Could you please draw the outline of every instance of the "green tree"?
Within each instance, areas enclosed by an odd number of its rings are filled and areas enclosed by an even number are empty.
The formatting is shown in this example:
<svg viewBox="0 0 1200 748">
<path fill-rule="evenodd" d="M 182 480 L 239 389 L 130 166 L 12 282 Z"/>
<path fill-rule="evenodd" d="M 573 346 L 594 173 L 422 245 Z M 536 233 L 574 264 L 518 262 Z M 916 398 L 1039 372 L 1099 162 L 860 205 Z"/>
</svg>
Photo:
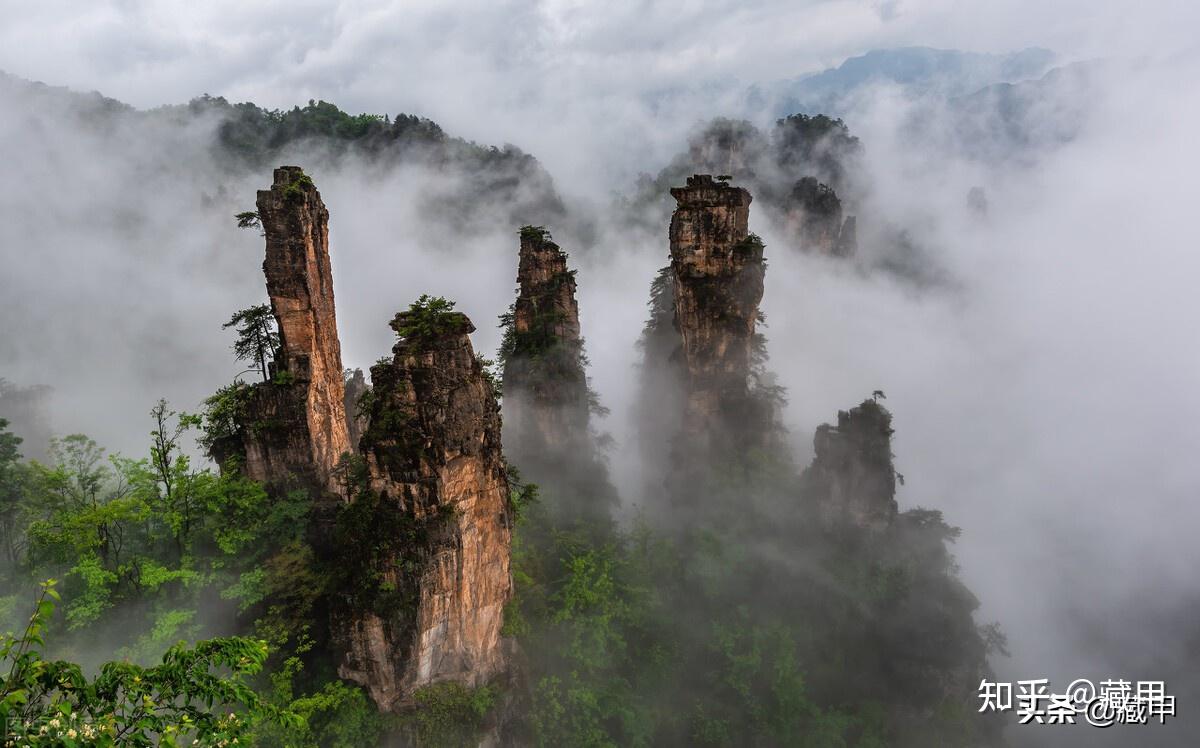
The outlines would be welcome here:
<svg viewBox="0 0 1200 748">
<path fill-rule="evenodd" d="M 171 411 L 163 398 L 150 411 L 155 427 L 151 434 L 152 439 L 149 476 L 142 475 L 142 488 L 149 491 L 147 503 L 158 513 L 159 521 L 165 521 L 171 531 L 178 560 L 182 559 L 200 504 L 200 486 L 212 476 L 192 470 L 188 456 L 181 448 L 180 439 L 189 429 L 201 427 L 202 420 L 199 416 Z"/>
<path fill-rule="evenodd" d="M 261 217 L 257 211 L 246 211 L 235 214 L 236 223 L 239 228 L 262 228 Z"/>
<path fill-rule="evenodd" d="M 10 569 L 17 565 L 22 554 L 24 533 L 22 531 L 29 470 L 20 460 L 21 456 L 19 449 L 22 439 L 6 429 L 9 421 L 0 417 L 0 555 Z"/>
<path fill-rule="evenodd" d="M 223 330 L 235 326 L 238 337 L 233 347 L 237 360 L 250 362 L 259 370 L 264 382 L 269 381 L 268 363 L 273 357 L 280 344 L 280 338 L 273 313 L 269 305 L 261 304 L 235 312 L 228 322 L 222 325 Z"/>
</svg>

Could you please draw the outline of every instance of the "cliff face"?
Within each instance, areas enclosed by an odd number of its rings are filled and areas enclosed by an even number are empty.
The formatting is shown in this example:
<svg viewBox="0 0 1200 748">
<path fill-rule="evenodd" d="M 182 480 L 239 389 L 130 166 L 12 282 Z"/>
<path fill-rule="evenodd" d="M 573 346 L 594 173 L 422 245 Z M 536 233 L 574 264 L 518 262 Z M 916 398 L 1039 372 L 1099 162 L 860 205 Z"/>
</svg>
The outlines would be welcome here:
<svg viewBox="0 0 1200 748">
<path fill-rule="evenodd" d="M 257 203 L 266 239 L 266 258 L 263 265 L 272 310 L 280 332 L 280 346 L 270 367 L 272 381 L 254 385 L 247 394 L 237 439 L 216 445 L 213 456 L 220 462 L 233 455 L 242 457 L 242 469 L 247 476 L 268 485 L 300 485 L 321 490 L 335 490 L 331 473 L 340 456 L 349 450 L 340 349 L 337 330 L 328 244 L 328 213 L 313 182 L 297 167 L 284 166 L 275 170 L 272 188 L 258 192 Z"/>
<path fill-rule="evenodd" d="M 370 389 L 361 369 L 355 369 L 352 373 L 348 373 L 344 380 L 344 409 L 346 417 L 346 425 L 351 452 L 356 453 L 362 436 L 367 426 L 367 418 L 365 413 L 360 413 L 359 402 L 363 395 Z"/>
<path fill-rule="evenodd" d="M 874 400 L 869 399 L 849 411 L 839 411 L 837 425 L 824 424 L 818 427 L 814 438 L 815 458 L 802 477 L 803 484 L 815 503 L 822 525 L 830 529 L 849 527 L 877 531 L 889 528 L 897 516 L 897 504 L 895 500 L 896 476 L 890 447 L 892 415 Z"/>
<path fill-rule="evenodd" d="M 687 397 L 684 421 L 685 434 L 694 435 L 765 433 L 767 428 L 750 393 L 752 355 L 759 304 L 763 295 L 764 270 L 762 242 L 748 233 L 749 191 L 714 180 L 710 175 L 696 175 L 688 179 L 686 186 L 670 190 L 678 204 L 669 227 L 675 329 L 683 339 L 681 351 Z"/>
<path fill-rule="evenodd" d="M 392 590 L 391 602 L 370 607 L 352 606 L 337 618 L 335 635 L 343 652 L 338 675 L 364 686 L 383 711 L 407 706 L 414 689 L 446 680 L 478 687 L 504 672 L 507 662 L 500 633 L 504 606 L 511 594 L 508 484 L 501 449 L 499 412 L 495 397 L 467 336 L 475 328 L 463 314 L 450 312 L 426 316 L 409 312 L 398 315 L 391 325 L 401 336 L 392 361 L 371 367 L 373 387 L 369 425 L 360 444 L 375 505 L 365 525 L 382 530 L 387 552 L 370 559 L 363 573 L 378 580 L 372 588 Z M 388 527 L 401 528 L 403 537 L 398 540 Z"/>
<path fill-rule="evenodd" d="M 299 167 L 276 168 L 271 189 L 258 192 L 257 205 L 266 238 L 266 258 L 263 266 L 273 312 L 278 322 L 281 345 L 274 367 L 275 376 L 285 373 L 299 383 L 306 383 L 306 416 L 312 463 L 325 483 L 330 482 L 330 472 L 340 456 L 350 449 L 345 426 L 344 393 L 340 344 L 338 339 L 328 244 L 328 213 L 315 186 Z"/>
</svg>

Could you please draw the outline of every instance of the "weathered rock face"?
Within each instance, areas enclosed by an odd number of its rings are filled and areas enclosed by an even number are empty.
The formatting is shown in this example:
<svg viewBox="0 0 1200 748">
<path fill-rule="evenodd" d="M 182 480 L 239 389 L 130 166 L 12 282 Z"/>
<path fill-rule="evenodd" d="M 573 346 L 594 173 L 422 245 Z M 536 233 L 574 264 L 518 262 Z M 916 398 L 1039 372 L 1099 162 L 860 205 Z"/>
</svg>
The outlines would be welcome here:
<svg viewBox="0 0 1200 748">
<path fill-rule="evenodd" d="M 328 245 L 328 213 L 315 186 L 299 167 L 276 168 L 271 189 L 258 192 L 257 205 L 267 244 L 264 271 L 273 312 L 278 322 L 281 344 L 273 372 L 289 374 L 298 384 L 307 382 L 306 413 L 312 463 L 326 482 L 339 457 L 350 449 L 345 425 L 344 392 L 340 344 L 337 333 L 332 276 Z"/>
<path fill-rule="evenodd" d="M 508 485 L 501 447 L 501 424 L 495 396 L 467 337 L 474 328 L 464 314 L 445 312 L 427 325 L 402 312 L 391 324 L 401 336 L 392 361 L 371 367 L 373 389 L 369 425 L 360 446 L 367 468 L 370 492 L 379 501 L 370 524 L 379 525 L 382 516 L 407 534 L 386 557 L 372 562 L 380 587 L 395 591 L 397 598 L 392 604 L 371 609 L 353 608 L 335 616 L 335 636 L 342 652 L 338 675 L 364 686 L 380 708 L 388 712 L 407 705 L 415 689 L 447 680 L 478 687 L 503 673 L 508 665 L 501 633 L 504 607 L 511 595 Z"/>
<path fill-rule="evenodd" d="M 354 369 L 352 373 L 347 370 L 344 380 L 345 393 L 344 398 L 344 408 L 346 416 L 346 424 L 351 452 L 356 453 L 362 436 L 367 426 L 366 413 L 359 413 L 359 402 L 362 397 L 370 388 L 361 369 Z"/>
<path fill-rule="evenodd" d="M 877 531 L 890 527 L 897 515 L 898 508 L 895 499 L 896 475 L 890 445 L 892 415 L 874 400 L 869 399 L 849 411 L 839 411 L 837 427 L 825 423 L 818 427 L 814 438 L 815 458 L 802 477 L 806 493 L 814 502 L 823 525 L 831 530 L 848 527 Z"/>
<path fill-rule="evenodd" d="M 759 304 L 763 295 L 764 271 L 762 242 L 748 233 L 748 219 L 751 196 L 747 190 L 713 180 L 710 175 L 696 175 L 687 179 L 687 186 L 670 190 L 678 205 L 670 223 L 670 243 L 675 327 L 682 339 L 682 356 L 687 397 L 683 429 L 690 435 L 725 434 L 737 438 L 755 430 L 750 424 L 762 426 L 760 433 L 768 431 L 755 411 L 761 406 L 749 395 L 752 355 Z"/>
<path fill-rule="evenodd" d="M 855 217 L 850 216 L 843 219 L 843 204 L 833 189 L 820 182 L 814 177 L 809 176 L 796 181 L 786 202 L 785 219 L 787 227 L 803 251 L 827 255 L 844 256 L 853 254 L 856 249 Z"/>
<path fill-rule="evenodd" d="M 512 449 L 534 452 L 576 441 L 588 430 L 588 387 L 582 359 L 582 344 L 574 273 L 567 267 L 567 256 L 545 231 L 534 227 L 526 227 L 521 234 L 518 276 L 519 294 L 512 310 L 511 330 L 505 343 L 503 382 L 506 412 L 506 443 Z"/>
<path fill-rule="evenodd" d="M 299 167 L 286 166 L 275 169 L 272 188 L 258 193 L 257 203 L 266 239 L 266 258 L 263 265 L 271 305 L 280 333 L 280 347 L 270 367 L 272 381 L 254 385 L 247 394 L 238 438 L 215 445 L 213 456 L 222 464 L 228 456 L 239 455 L 245 475 L 270 486 L 299 485 L 320 490 L 334 490 L 332 472 L 340 456 L 349 450 L 344 401 L 344 388 L 328 244 L 328 213 L 315 186 Z"/>
</svg>

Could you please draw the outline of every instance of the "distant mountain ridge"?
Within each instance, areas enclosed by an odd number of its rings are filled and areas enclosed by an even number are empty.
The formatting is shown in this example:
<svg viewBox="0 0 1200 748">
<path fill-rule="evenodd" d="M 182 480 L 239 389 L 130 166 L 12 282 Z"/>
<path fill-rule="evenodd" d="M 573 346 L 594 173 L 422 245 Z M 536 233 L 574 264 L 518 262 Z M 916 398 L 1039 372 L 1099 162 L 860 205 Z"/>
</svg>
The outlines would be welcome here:
<svg viewBox="0 0 1200 748">
<path fill-rule="evenodd" d="M 427 210 L 439 213 L 461 226 L 478 213 L 481 206 L 508 217 L 513 226 L 561 219 L 567 212 L 550 176 L 537 159 L 513 145 L 496 146 L 480 144 L 447 134 L 436 122 L 416 115 L 351 114 L 328 102 L 311 100 L 286 110 L 265 109 L 249 102 L 235 103 L 205 94 L 187 102 L 142 110 L 95 92 L 86 93 L 30 81 L 0 71 L 0 105 L 36 116 L 66 117 L 93 131 L 147 133 L 149 128 L 165 126 L 178 132 L 197 124 L 209 156 L 228 174 L 258 173 L 275 163 L 301 157 L 330 166 L 354 158 L 365 173 L 383 173 L 402 164 L 419 165 L 456 178 L 451 184 L 426 194 Z M 476 221 L 473 227 L 485 231 L 487 222 Z"/>
<path fill-rule="evenodd" d="M 870 85 L 894 83 L 917 94 L 935 93 L 949 98 L 963 96 L 998 83 L 1013 83 L 1041 77 L 1053 66 L 1057 58 L 1054 52 L 1041 48 L 1031 48 L 1004 54 L 992 54 L 920 47 L 873 50 L 846 60 L 837 67 L 793 78 L 751 86 L 746 98 L 753 108 L 764 108 L 779 117 L 798 112 L 842 115 L 857 93 Z"/>
</svg>

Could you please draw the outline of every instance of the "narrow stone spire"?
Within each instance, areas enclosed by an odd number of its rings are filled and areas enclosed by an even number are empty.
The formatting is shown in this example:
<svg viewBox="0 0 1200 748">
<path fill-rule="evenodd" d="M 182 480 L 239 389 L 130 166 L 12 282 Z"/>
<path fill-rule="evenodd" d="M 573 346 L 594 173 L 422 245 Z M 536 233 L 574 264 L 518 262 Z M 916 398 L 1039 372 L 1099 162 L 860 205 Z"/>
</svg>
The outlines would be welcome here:
<svg viewBox="0 0 1200 748">
<path fill-rule="evenodd" d="M 266 239 L 266 256 L 263 266 L 272 309 L 278 322 L 281 344 L 273 366 L 273 375 L 306 387 L 307 437 L 311 463 L 324 483 L 332 486 L 330 475 L 340 456 L 350 448 L 346 425 L 340 342 L 338 338 L 328 240 L 328 212 L 312 180 L 298 167 L 285 166 L 275 169 L 272 188 L 258 192 L 257 205 Z"/>
<path fill-rule="evenodd" d="M 673 282 L 674 326 L 682 338 L 682 352 L 687 398 L 683 430 L 691 437 L 725 435 L 735 439 L 756 432 L 766 436 L 769 424 L 751 412 L 757 407 L 749 393 L 754 341 L 764 285 L 763 244 L 747 231 L 751 193 L 703 174 L 688 178 L 686 186 L 670 190 L 678 204 L 670 224 L 670 247 Z"/>
<path fill-rule="evenodd" d="M 448 311 L 411 311 L 398 314 L 391 325 L 401 337 L 393 349 L 394 359 L 371 367 L 373 388 L 369 424 L 360 446 L 366 465 L 370 491 L 377 503 L 368 525 L 389 533 L 388 522 L 403 531 L 404 537 L 380 537 L 391 549 L 367 571 L 380 587 L 390 590 L 391 602 L 366 608 L 358 604 L 335 616 L 335 636 L 341 643 L 340 676 L 363 686 L 382 710 L 391 712 L 408 705 L 416 688 L 451 680 L 471 687 L 483 685 L 505 672 L 509 664 L 501 634 L 503 610 L 513 591 L 510 570 L 511 537 L 506 469 L 502 454 L 499 409 L 492 389 L 467 337 L 475 328 L 464 314 Z"/>
<path fill-rule="evenodd" d="M 279 328 L 280 345 L 270 366 L 271 381 L 247 386 L 240 398 L 236 434 L 215 441 L 211 449 L 212 456 L 221 466 L 234 457 L 245 475 L 275 490 L 308 489 L 314 500 L 337 489 L 332 475 L 339 458 L 349 450 L 340 349 L 337 330 L 328 243 L 328 213 L 312 180 L 298 167 L 287 166 L 276 168 L 272 188 L 258 192 L 257 206 L 266 240 L 266 255 L 263 265 L 271 307 Z"/>
</svg>

